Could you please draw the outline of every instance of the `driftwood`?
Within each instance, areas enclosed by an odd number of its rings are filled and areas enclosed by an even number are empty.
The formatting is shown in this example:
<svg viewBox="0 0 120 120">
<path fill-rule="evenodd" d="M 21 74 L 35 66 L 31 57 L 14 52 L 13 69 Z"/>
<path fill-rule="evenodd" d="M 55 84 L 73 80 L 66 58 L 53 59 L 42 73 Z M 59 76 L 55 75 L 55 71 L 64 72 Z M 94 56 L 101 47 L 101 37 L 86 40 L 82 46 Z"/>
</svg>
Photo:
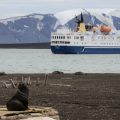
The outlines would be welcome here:
<svg viewBox="0 0 120 120">
<path fill-rule="evenodd" d="M 13 80 L 11 78 L 10 80 L 11 84 L 13 88 L 17 88 Z"/>
<path fill-rule="evenodd" d="M 2 82 L 3 86 L 3 87 L 7 88 L 11 87 L 16 88 L 16 86 L 13 80 L 14 79 L 9 79 L 9 83 L 5 82 Z"/>
<path fill-rule="evenodd" d="M 31 85 L 32 84 L 30 76 L 29 77 L 25 77 L 25 78 L 22 76 L 21 82 L 17 82 L 17 77 L 15 77 L 12 79 L 13 78 L 9 79 L 9 81 L 4 82 L 0 82 L 2 83 L 2 87 L 9 88 L 9 87 L 16 88 L 18 88 L 16 87 L 20 84 L 18 83 L 24 83 L 26 85 Z M 15 81 L 16 81 L 16 82 L 15 83 Z"/>
<path fill-rule="evenodd" d="M 12 85 L 10 84 L 5 83 L 7 82 L 2 82 L 3 86 L 3 87 L 8 88 Z"/>
</svg>

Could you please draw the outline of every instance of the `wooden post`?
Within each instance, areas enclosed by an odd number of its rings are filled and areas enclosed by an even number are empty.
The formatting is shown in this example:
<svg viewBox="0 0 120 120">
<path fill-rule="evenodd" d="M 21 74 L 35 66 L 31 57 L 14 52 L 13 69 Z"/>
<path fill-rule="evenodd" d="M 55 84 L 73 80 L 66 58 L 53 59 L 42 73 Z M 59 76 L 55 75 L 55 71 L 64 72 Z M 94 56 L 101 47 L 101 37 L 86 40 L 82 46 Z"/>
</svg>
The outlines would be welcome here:
<svg viewBox="0 0 120 120">
<path fill-rule="evenodd" d="M 27 84 L 28 78 L 25 77 L 23 82 L 26 86 Z"/>
<path fill-rule="evenodd" d="M 23 75 L 21 81 L 23 84 L 24 79 Z"/>
<path fill-rule="evenodd" d="M 27 85 L 31 85 L 31 77 L 29 76 L 28 78 Z"/>
<path fill-rule="evenodd" d="M 45 74 L 45 81 L 44 85 L 46 86 L 47 85 L 48 75 L 50 74 Z"/>
</svg>

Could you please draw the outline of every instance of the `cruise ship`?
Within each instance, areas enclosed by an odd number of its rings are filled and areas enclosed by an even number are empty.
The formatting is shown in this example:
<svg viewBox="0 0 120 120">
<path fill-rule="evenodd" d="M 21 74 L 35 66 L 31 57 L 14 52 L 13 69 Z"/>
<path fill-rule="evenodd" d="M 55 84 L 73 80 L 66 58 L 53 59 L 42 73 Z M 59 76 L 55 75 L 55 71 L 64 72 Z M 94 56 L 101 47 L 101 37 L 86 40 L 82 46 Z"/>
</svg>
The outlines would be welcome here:
<svg viewBox="0 0 120 120">
<path fill-rule="evenodd" d="M 110 26 L 106 25 L 101 25 L 97 26 L 91 25 L 85 25 L 83 15 L 81 12 L 81 20 L 80 18 L 79 20 L 77 16 L 76 19 L 77 26 L 75 30 L 76 31 L 72 31 L 67 28 L 63 27 L 59 29 L 55 32 L 52 32 L 51 35 L 51 49 L 52 53 L 57 54 L 120 54 L 120 33 L 118 32 L 114 32 Z"/>
</svg>

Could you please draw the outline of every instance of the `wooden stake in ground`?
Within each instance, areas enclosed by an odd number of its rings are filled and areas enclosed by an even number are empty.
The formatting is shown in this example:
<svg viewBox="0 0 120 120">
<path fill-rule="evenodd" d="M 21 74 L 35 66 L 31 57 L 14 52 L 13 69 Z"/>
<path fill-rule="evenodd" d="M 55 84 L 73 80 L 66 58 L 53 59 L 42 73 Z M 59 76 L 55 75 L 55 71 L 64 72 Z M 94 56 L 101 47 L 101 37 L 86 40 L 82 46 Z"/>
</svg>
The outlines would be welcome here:
<svg viewBox="0 0 120 120">
<path fill-rule="evenodd" d="M 45 81 L 44 86 L 48 85 L 47 84 L 48 76 L 50 74 L 45 74 Z"/>
</svg>

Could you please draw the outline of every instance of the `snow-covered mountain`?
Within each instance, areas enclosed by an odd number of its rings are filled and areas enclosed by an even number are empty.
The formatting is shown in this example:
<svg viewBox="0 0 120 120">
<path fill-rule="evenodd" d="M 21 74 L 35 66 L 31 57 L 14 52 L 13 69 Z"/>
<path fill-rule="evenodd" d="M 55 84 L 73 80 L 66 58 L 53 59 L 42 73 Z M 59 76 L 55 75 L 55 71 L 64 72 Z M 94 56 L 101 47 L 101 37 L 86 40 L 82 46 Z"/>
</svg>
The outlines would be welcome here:
<svg viewBox="0 0 120 120">
<path fill-rule="evenodd" d="M 40 14 L 34 14 L 26 16 L 12 18 L 1 20 L 0 21 L 0 43 L 4 43 L 8 44 L 9 43 L 33 43 L 48 42 L 50 39 L 50 31 L 53 31 L 57 20 L 54 16 L 53 14 L 44 14 L 46 15 Z"/>
<path fill-rule="evenodd" d="M 84 20 L 86 24 L 91 24 L 91 23 L 95 25 L 101 24 L 105 24 L 109 25 L 114 29 L 120 30 L 120 10 L 118 9 L 72 9 L 74 10 L 70 10 L 61 12 L 54 14 L 33 14 L 25 16 L 11 18 L 0 20 L 0 44 L 18 43 L 33 43 L 48 42 L 50 41 L 50 37 L 51 31 L 56 31 L 56 29 L 60 26 L 64 25 L 68 27 L 73 30 L 75 30 L 74 29 L 76 25 L 75 20 L 75 16 L 76 16 L 80 17 L 81 11 L 84 15 Z"/>
</svg>

